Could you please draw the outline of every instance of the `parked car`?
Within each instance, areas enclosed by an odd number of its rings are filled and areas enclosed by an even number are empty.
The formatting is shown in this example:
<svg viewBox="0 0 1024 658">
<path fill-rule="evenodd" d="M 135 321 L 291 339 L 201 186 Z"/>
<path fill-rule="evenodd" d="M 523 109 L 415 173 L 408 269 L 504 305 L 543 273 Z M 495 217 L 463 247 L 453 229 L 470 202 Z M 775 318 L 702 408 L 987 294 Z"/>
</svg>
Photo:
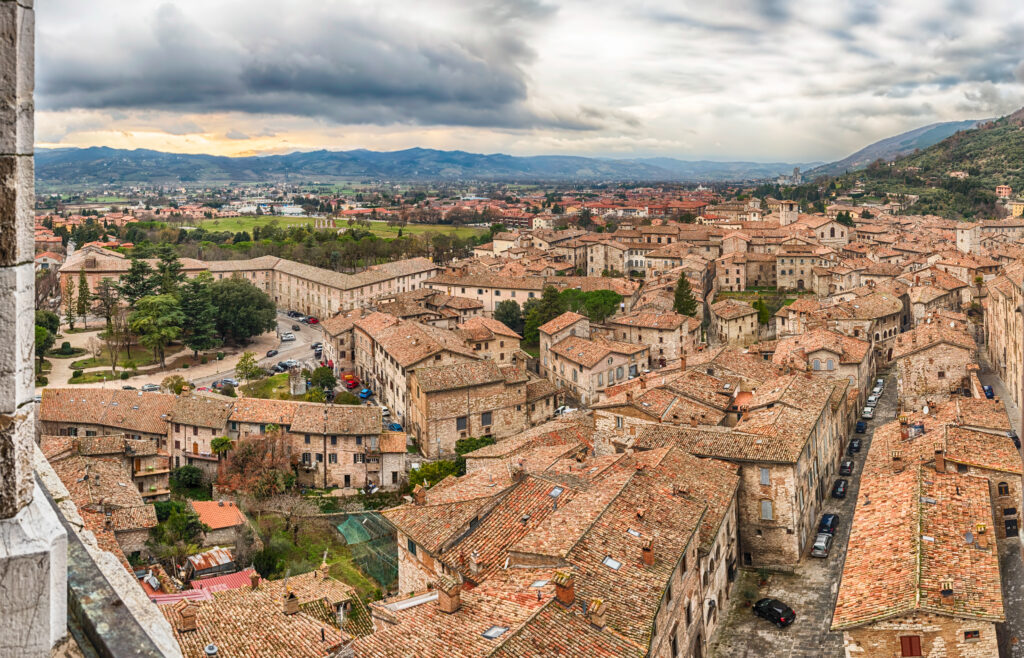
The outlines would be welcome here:
<svg viewBox="0 0 1024 658">
<path fill-rule="evenodd" d="M 862 412 L 861 419 L 872 419 L 874 415 L 874 407 L 865 407 Z"/>
<path fill-rule="evenodd" d="M 877 404 L 879 399 L 879 395 L 872 395 L 868 397 L 866 402 L 866 406 L 874 408 Z"/>
<path fill-rule="evenodd" d="M 577 409 L 571 407 L 566 405 L 564 405 L 557 408 L 554 413 L 558 416 L 573 412 L 577 410 Z"/>
<path fill-rule="evenodd" d="M 286 342 L 295 341 L 296 339 L 297 338 L 293 334 L 289 332 L 289 333 L 282 334 L 281 339 L 280 337 L 281 342 Z"/>
<path fill-rule="evenodd" d="M 848 452 L 853 453 L 857 453 L 861 451 L 862 443 L 861 439 L 857 438 L 852 438 L 848 446 Z"/>
<path fill-rule="evenodd" d="M 884 379 L 880 378 L 876 380 L 876 386 L 884 389 L 885 383 Z"/>
<path fill-rule="evenodd" d="M 382 417 L 386 418 L 390 416 L 390 410 L 385 406 L 381 406 Z"/>
<path fill-rule="evenodd" d="M 872 389 L 871 394 L 873 396 L 879 397 L 882 393 L 884 389 L 880 386 L 877 386 Z"/>
<path fill-rule="evenodd" d="M 355 388 L 359 387 L 360 384 L 358 380 L 353 380 L 351 381 L 345 382 L 345 388 L 349 390 L 355 389 Z"/>
<path fill-rule="evenodd" d="M 318 324 L 319 320 L 315 317 L 311 316 L 307 318 L 307 323 L 311 325 Z"/>
<path fill-rule="evenodd" d="M 280 364 L 275 364 L 271 369 L 272 372 L 277 373 L 282 373 L 284 372 L 288 369 Z"/>
<path fill-rule="evenodd" d="M 373 396 L 373 392 L 367 388 L 363 388 L 358 395 L 361 399 L 368 399 Z"/>
<path fill-rule="evenodd" d="M 291 327 L 292 331 L 301 331 L 301 325 L 297 324 L 292 324 Z"/>
<path fill-rule="evenodd" d="M 318 341 L 311 344 L 311 348 L 315 350 L 322 349 L 322 342 Z"/>
<path fill-rule="evenodd" d="M 309 317 L 303 316 L 299 318 L 298 317 L 300 323 L 308 324 Z"/>
<path fill-rule="evenodd" d="M 858 421 L 856 425 L 856 433 L 865 433 L 867 429 L 867 423 L 864 421 Z"/>
<path fill-rule="evenodd" d="M 293 310 L 289 310 L 287 313 L 288 318 L 289 317 L 296 318 L 302 317 L 302 314 L 298 312 Z"/>
<path fill-rule="evenodd" d="M 795 619 L 796 614 L 794 610 L 787 605 L 776 599 L 768 598 L 762 598 L 753 605 L 753 612 L 760 617 L 764 618 L 782 628 L 792 624 Z"/>
<path fill-rule="evenodd" d="M 210 387 L 206 386 L 200 386 L 195 389 L 197 391 L 207 392 L 211 391 Z"/>
<path fill-rule="evenodd" d="M 275 349 L 267 350 L 266 357 L 272 357 L 278 355 L 279 351 Z"/>
<path fill-rule="evenodd" d="M 834 535 L 838 528 L 839 520 L 839 515 L 831 513 L 825 513 L 821 518 L 818 531 L 819 534 L 824 533 Z"/>
<path fill-rule="evenodd" d="M 853 460 L 849 459 L 844 459 L 841 463 L 838 474 L 848 476 L 852 475 L 855 465 Z"/>
<path fill-rule="evenodd" d="M 1012 440 L 1016 448 L 1019 449 L 1021 448 L 1021 442 L 1015 430 L 1009 430 L 1007 433 L 1008 438 Z"/>
<path fill-rule="evenodd" d="M 827 558 L 834 538 L 833 535 L 825 533 L 819 533 L 816 537 L 812 548 L 811 557 Z"/>
<path fill-rule="evenodd" d="M 222 380 L 224 384 L 229 384 L 234 387 L 240 386 L 239 385 L 239 381 L 233 378 L 225 378 Z"/>
<path fill-rule="evenodd" d="M 135 387 L 131 385 L 123 385 L 122 388 L 122 390 L 136 390 L 136 387 Z"/>
<path fill-rule="evenodd" d="M 160 386 L 156 384 L 145 384 L 141 386 L 140 390 L 146 392 L 156 392 L 160 391 Z"/>
<path fill-rule="evenodd" d="M 291 368 L 296 367 L 300 365 L 299 362 L 293 359 L 289 359 L 281 363 L 287 368 Z"/>
<path fill-rule="evenodd" d="M 399 432 L 403 429 L 401 424 L 393 422 L 392 422 L 387 425 L 389 431 L 395 431 Z"/>
<path fill-rule="evenodd" d="M 832 498 L 842 499 L 846 497 L 848 486 L 848 480 L 844 479 L 837 479 L 834 483 L 831 494 Z"/>
<path fill-rule="evenodd" d="M 995 396 L 993 388 L 989 385 L 984 385 L 983 390 L 984 394 L 987 399 L 993 399 Z"/>
</svg>

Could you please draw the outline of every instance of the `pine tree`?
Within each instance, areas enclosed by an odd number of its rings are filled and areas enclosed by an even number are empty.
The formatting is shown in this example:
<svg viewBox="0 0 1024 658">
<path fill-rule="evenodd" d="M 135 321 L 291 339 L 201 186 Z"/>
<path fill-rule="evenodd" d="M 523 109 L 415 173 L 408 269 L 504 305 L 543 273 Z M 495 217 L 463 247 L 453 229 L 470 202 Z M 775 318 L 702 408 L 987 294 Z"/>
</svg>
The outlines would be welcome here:
<svg viewBox="0 0 1024 658">
<path fill-rule="evenodd" d="M 75 293 L 76 287 L 73 279 L 68 278 L 65 285 L 64 298 L 63 297 L 65 315 L 64 319 L 70 331 L 74 329 L 75 317 Z"/>
<path fill-rule="evenodd" d="M 154 290 L 153 271 L 149 264 L 136 258 L 132 258 L 129 271 L 119 280 L 118 291 L 129 306 L 134 306 L 137 301 L 143 297 L 153 294 Z"/>
<path fill-rule="evenodd" d="M 209 285 L 212 281 L 212 277 L 205 272 L 186 282 L 179 288 L 179 297 L 181 309 L 184 315 L 182 330 L 185 345 L 194 352 L 194 356 L 198 358 L 198 352 L 210 349 L 217 345 L 216 326 L 216 309 L 213 303 Z"/>
<path fill-rule="evenodd" d="M 697 303 L 688 280 L 684 271 L 680 276 L 675 292 L 673 309 L 678 313 L 692 317 L 696 315 L 697 309 Z"/>
<path fill-rule="evenodd" d="M 78 293 L 76 301 L 76 309 L 77 313 L 82 319 L 83 325 L 85 325 L 91 299 L 91 294 L 84 269 L 80 270 L 78 284 Z"/>
<path fill-rule="evenodd" d="M 179 286 L 185 278 L 180 261 L 172 245 L 163 243 L 158 250 L 159 261 L 157 265 L 157 270 L 154 276 L 155 281 L 153 287 L 157 290 L 157 294 L 173 294 L 177 292 Z"/>
</svg>

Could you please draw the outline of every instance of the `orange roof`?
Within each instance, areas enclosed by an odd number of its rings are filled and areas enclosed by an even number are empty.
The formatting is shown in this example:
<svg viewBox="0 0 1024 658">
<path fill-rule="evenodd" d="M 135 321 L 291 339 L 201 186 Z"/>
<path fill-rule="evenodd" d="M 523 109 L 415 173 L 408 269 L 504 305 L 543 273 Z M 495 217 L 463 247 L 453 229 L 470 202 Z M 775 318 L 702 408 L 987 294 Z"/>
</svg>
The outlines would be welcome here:
<svg viewBox="0 0 1024 658">
<path fill-rule="evenodd" d="M 245 523 L 246 519 L 235 503 L 230 501 L 190 501 L 191 505 L 199 516 L 200 520 L 214 530 L 231 527 Z"/>
</svg>

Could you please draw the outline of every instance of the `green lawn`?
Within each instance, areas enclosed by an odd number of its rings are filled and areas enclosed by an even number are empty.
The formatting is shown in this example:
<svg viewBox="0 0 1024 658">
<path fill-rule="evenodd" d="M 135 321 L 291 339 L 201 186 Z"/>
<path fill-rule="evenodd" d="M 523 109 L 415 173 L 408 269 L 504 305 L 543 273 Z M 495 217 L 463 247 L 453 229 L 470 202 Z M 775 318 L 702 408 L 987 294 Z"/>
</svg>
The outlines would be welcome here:
<svg viewBox="0 0 1024 658">
<path fill-rule="evenodd" d="M 150 365 L 157 362 L 152 352 L 140 346 L 135 346 L 132 350 L 130 358 L 127 352 L 123 350 L 119 352 L 119 366 L 130 360 L 134 362 L 137 367 Z M 72 362 L 71 367 L 75 369 L 85 369 L 97 367 L 110 367 L 109 355 L 105 350 L 99 359 L 91 357 Z M 169 361 L 171 356 L 175 355 L 183 349 L 183 345 L 169 345 L 165 351 L 165 358 Z"/>
<path fill-rule="evenodd" d="M 246 396 L 266 399 L 292 399 L 289 392 L 288 373 L 281 373 L 246 384 L 241 385 L 241 390 Z"/>
<path fill-rule="evenodd" d="M 308 218 L 274 217 L 268 216 L 243 216 L 226 218 L 201 220 L 198 224 L 210 231 L 251 232 L 254 226 L 264 226 L 274 219 L 281 226 L 305 225 L 312 224 L 315 220 Z M 403 235 L 410 235 L 439 232 L 446 233 L 454 233 L 460 237 L 474 236 L 484 233 L 484 229 L 462 226 L 458 227 L 445 225 L 411 224 L 401 228 Z M 369 229 L 374 234 L 384 238 L 392 238 L 398 235 L 399 227 L 388 226 L 386 222 L 371 222 Z M 347 219 L 336 219 L 337 228 L 347 228 Z"/>
<path fill-rule="evenodd" d="M 49 350 L 46 354 L 47 357 L 52 358 L 73 358 L 82 356 L 88 353 L 85 348 L 73 348 L 69 354 L 64 354 L 59 351 L 59 348 Z"/>
<path fill-rule="evenodd" d="M 68 381 L 69 384 L 81 384 L 96 383 L 118 379 L 120 378 L 120 373 L 114 374 L 107 370 L 103 370 L 105 371 L 85 373 L 80 377 L 71 377 Z"/>
</svg>

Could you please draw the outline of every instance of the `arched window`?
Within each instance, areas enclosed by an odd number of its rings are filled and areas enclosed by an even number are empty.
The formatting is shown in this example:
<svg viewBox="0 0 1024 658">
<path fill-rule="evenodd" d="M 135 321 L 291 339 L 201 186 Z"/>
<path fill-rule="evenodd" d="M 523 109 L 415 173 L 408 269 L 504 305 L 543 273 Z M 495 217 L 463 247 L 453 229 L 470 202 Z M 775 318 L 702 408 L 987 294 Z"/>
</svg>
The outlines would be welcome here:
<svg viewBox="0 0 1024 658">
<path fill-rule="evenodd" d="M 997 486 L 998 491 L 998 495 L 1003 496 L 1007 496 L 1010 494 L 1009 487 L 1007 482 L 999 482 Z"/>
</svg>

